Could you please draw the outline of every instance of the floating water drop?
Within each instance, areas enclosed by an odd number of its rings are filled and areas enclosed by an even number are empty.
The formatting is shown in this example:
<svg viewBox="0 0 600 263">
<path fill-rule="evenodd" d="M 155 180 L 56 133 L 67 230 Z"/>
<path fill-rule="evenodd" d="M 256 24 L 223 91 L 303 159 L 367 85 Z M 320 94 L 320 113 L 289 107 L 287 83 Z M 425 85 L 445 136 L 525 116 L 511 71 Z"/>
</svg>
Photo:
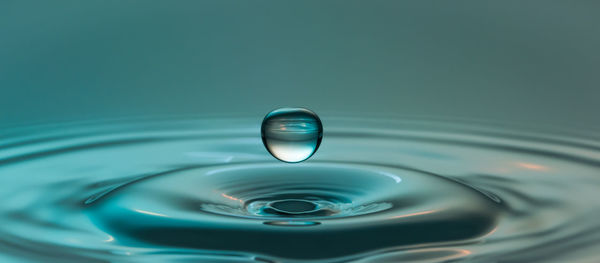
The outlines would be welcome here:
<svg viewBox="0 0 600 263">
<path fill-rule="evenodd" d="M 272 111 L 266 115 L 262 123 L 261 132 L 263 142 L 268 151 L 276 158 L 282 161 L 294 163 L 303 161 L 307 159 L 315 153 L 321 143 L 323 130 L 321 122 L 318 116 L 313 112 L 307 109 L 301 108 L 281 108 Z"/>
</svg>

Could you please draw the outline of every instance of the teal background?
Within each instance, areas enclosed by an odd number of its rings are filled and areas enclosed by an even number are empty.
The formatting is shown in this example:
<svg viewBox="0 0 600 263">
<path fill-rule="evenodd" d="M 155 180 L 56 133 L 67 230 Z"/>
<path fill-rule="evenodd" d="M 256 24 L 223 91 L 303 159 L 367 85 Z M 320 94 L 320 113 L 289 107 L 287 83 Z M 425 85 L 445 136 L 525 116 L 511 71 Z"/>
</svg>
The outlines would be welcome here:
<svg viewBox="0 0 600 263">
<path fill-rule="evenodd" d="M 406 115 L 471 118 L 587 128 L 600 126 L 598 118 L 600 93 L 600 1 L 281 1 L 1 1 L 0 7 L 0 126 L 28 123 L 170 114 L 263 116 L 271 109 L 282 106 L 305 106 L 322 115 L 402 116 Z"/>
</svg>

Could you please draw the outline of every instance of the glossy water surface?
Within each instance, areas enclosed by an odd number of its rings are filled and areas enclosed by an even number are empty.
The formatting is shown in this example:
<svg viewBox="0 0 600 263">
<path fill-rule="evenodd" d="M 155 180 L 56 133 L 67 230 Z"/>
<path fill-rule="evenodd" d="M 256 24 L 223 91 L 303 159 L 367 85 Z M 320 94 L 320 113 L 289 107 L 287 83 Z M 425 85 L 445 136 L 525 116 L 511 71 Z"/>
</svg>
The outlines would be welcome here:
<svg viewBox="0 0 600 263">
<path fill-rule="evenodd" d="M 291 165 L 275 160 L 265 151 L 261 141 L 259 121 L 244 119 L 168 119 L 128 120 L 31 126 L 6 129 L 0 138 L 0 196 L 4 202 L 0 209 L 0 257 L 1 261 L 122 262 L 517 262 L 547 261 L 574 262 L 595 262 L 600 244 L 600 206 L 598 202 L 600 181 L 600 140 L 592 135 L 546 130 L 542 133 L 525 128 L 505 128 L 469 122 L 451 122 L 415 119 L 391 120 L 327 118 L 326 140 L 317 155 L 305 162 Z"/>
</svg>

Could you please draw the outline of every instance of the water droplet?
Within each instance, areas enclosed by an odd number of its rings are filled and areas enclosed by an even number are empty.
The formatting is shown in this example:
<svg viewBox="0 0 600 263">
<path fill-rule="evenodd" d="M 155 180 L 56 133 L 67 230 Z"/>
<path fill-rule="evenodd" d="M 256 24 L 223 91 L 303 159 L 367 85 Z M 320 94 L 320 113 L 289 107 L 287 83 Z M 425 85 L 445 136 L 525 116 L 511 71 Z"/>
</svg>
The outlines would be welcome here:
<svg viewBox="0 0 600 263">
<path fill-rule="evenodd" d="M 294 163 L 304 161 L 314 154 L 320 145 L 323 131 L 322 124 L 318 116 L 313 112 L 307 109 L 301 108 L 281 108 L 272 111 L 266 115 L 262 123 L 261 132 L 263 142 L 268 151 L 276 158 L 282 161 Z"/>
</svg>

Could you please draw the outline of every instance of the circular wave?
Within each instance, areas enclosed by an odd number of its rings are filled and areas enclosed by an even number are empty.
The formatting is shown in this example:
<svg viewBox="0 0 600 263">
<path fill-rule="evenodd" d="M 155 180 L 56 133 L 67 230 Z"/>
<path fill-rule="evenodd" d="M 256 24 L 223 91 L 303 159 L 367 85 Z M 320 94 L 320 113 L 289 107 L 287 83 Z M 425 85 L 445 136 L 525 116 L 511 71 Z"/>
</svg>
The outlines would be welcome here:
<svg viewBox="0 0 600 263">
<path fill-rule="evenodd" d="M 252 120 L 213 119 L 207 120 L 168 119 L 164 120 L 73 124 L 48 127 L 23 127 L 6 133 L 0 140 L 0 194 L 7 202 L 0 210 L 0 219 L 3 225 L 0 249 L 8 259 L 60 259 L 64 261 L 150 261 L 283 262 L 317 260 L 331 262 L 357 261 L 362 262 L 413 261 L 441 262 L 454 261 L 527 261 L 548 259 L 589 260 L 600 236 L 595 220 L 600 206 L 583 200 L 595 200 L 600 182 L 600 143 L 594 138 L 502 129 L 496 127 L 417 120 L 391 121 L 344 119 L 323 120 L 327 125 L 320 150 L 310 160 L 300 164 L 285 164 L 273 159 L 262 146 L 259 126 Z"/>
</svg>

